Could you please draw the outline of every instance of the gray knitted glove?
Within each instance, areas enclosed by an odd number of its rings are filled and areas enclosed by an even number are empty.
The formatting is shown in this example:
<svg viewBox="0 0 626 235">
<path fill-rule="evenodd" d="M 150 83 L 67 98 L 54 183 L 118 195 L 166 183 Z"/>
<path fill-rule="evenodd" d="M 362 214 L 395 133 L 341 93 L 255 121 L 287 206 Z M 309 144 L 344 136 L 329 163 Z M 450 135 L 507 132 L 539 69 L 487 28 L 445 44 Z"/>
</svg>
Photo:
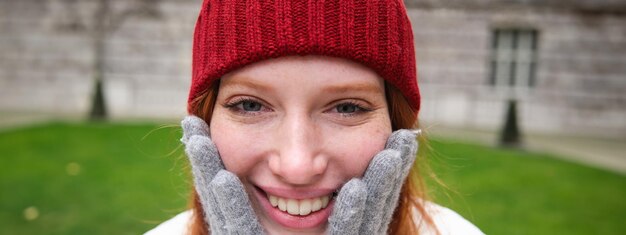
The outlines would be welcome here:
<svg viewBox="0 0 626 235">
<path fill-rule="evenodd" d="M 367 234 L 386 234 L 392 215 L 397 205 L 401 188 L 414 162 L 418 146 L 415 133 L 409 130 L 399 130 L 392 133 L 386 144 L 386 148 L 375 156 L 370 163 L 362 179 L 353 179 L 347 182 L 341 189 L 336 199 L 332 214 L 329 219 L 328 233 L 332 235 Z"/>
<path fill-rule="evenodd" d="M 210 226 L 211 234 L 263 234 L 263 229 L 258 221 L 249 201 L 247 194 L 237 176 L 232 173 L 225 170 L 216 147 L 210 138 L 208 125 L 200 118 L 193 116 L 188 116 L 182 122 L 183 136 L 181 140 L 186 146 L 185 150 L 189 158 L 191 164 L 195 187 L 198 193 L 205 215 L 203 215 L 206 223 Z"/>
</svg>

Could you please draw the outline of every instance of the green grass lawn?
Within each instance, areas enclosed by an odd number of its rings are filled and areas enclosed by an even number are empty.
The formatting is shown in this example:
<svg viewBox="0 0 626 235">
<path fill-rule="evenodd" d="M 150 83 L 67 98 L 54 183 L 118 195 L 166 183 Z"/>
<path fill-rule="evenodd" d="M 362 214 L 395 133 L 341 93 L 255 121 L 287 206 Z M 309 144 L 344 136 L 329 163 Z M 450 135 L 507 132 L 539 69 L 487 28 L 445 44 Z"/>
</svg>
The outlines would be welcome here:
<svg viewBox="0 0 626 235">
<path fill-rule="evenodd" d="M 439 140 L 430 142 L 434 151 L 433 167 L 438 176 L 450 190 L 443 190 L 435 185 L 433 192 L 438 202 L 455 210 L 480 227 L 487 234 L 626 234 L 626 177 L 605 171 L 559 160 L 549 155 L 532 153 L 516 150 L 510 150 Z"/>
<path fill-rule="evenodd" d="M 189 182 L 183 170 L 187 167 L 179 143 L 180 129 L 174 127 L 160 128 L 154 125 L 134 125 L 95 123 L 87 124 L 52 124 L 0 133 L 0 206 L 0 233 L 11 234 L 139 234 L 181 211 L 185 209 Z M 39 215 L 36 219 L 30 220 L 25 219 L 25 210 L 30 207 L 35 207 Z"/>
<path fill-rule="evenodd" d="M 0 234 L 139 234 L 185 209 L 189 185 L 186 162 L 179 143 L 180 129 L 176 127 L 159 127 L 155 125 L 92 123 L 71 124 L 55 123 L 0 132 Z M 435 140 L 430 143 L 435 152 L 433 162 L 435 171 L 448 187 L 457 192 L 447 191 L 436 185 L 430 188 L 438 202 L 454 209 L 489 234 L 624 234 L 626 230 L 626 177 L 587 167 L 560 161 L 546 155 Z"/>
</svg>

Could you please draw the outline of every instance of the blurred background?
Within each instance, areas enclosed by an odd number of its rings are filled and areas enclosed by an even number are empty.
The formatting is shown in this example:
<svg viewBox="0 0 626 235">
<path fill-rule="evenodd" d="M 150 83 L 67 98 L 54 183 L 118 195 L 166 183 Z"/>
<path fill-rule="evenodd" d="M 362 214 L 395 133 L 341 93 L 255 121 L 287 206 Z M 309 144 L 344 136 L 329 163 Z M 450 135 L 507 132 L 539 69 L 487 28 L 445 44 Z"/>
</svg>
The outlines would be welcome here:
<svg viewBox="0 0 626 235">
<path fill-rule="evenodd" d="M 432 167 L 440 180 L 428 178 L 434 200 L 456 210 L 489 234 L 626 234 L 626 109 L 626 0 L 405 0 L 414 31 L 419 83 L 423 98 L 419 122 L 431 137 Z M 186 102 L 190 79 L 192 34 L 201 0 L 0 0 L 0 216 L 1 234 L 134 234 L 141 233 L 185 209 L 189 185 L 185 160 L 178 142 L 181 132 L 176 123 L 186 114 Z"/>
</svg>

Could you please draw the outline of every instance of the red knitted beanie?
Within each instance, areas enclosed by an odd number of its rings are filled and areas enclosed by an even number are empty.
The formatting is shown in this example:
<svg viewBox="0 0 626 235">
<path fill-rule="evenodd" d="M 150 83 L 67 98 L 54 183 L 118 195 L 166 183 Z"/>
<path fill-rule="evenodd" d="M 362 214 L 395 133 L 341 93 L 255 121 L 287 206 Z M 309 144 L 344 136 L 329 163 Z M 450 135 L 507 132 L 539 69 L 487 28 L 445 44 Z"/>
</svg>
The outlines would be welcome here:
<svg viewBox="0 0 626 235">
<path fill-rule="evenodd" d="M 419 111 L 420 97 L 417 81 L 415 56 L 412 31 L 403 2 L 399 0 L 275 0 L 253 1 L 228 1 L 204 0 L 196 25 L 193 44 L 193 56 L 192 79 L 188 104 L 214 82 L 228 72 L 252 63 L 271 58 L 293 55 L 321 55 L 348 59 L 362 64 L 376 71 L 381 77 L 401 91 L 415 112 Z"/>
</svg>

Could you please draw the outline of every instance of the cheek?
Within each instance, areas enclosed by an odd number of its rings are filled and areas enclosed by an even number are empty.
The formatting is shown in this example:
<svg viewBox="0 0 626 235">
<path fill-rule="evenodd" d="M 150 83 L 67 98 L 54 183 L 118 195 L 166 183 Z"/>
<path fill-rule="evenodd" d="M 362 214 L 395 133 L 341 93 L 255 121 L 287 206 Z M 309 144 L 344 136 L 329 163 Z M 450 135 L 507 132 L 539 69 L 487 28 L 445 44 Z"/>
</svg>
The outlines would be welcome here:
<svg viewBox="0 0 626 235">
<path fill-rule="evenodd" d="M 258 151 L 255 139 L 260 139 L 252 132 L 241 130 L 235 126 L 230 126 L 215 119 L 216 122 L 211 122 L 211 138 L 217 147 L 225 167 L 229 171 L 239 176 L 244 176 L 252 170 L 259 159 L 255 158 L 255 153 L 260 152 Z"/>
<path fill-rule="evenodd" d="M 386 128 L 370 129 L 364 128 L 364 129 L 352 131 L 341 134 L 334 133 L 335 138 L 332 138 L 332 149 L 334 149 L 333 162 L 336 162 L 336 169 L 343 177 L 347 179 L 355 177 L 361 177 L 364 173 L 372 158 L 379 152 L 384 149 L 385 143 L 391 132 L 390 127 L 388 131 Z"/>
</svg>

